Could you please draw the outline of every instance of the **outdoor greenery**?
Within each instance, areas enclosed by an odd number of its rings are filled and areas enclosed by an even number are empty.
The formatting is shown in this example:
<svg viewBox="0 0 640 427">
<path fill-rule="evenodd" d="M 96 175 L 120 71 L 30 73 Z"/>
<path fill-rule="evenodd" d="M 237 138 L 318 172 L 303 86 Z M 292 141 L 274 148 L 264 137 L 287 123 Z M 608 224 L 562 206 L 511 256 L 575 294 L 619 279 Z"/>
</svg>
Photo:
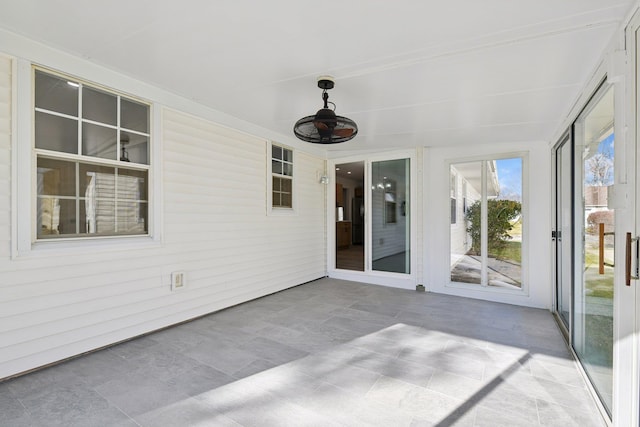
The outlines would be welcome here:
<svg viewBox="0 0 640 427">
<path fill-rule="evenodd" d="M 520 241 L 505 241 L 502 249 L 496 252 L 492 252 L 490 247 L 490 256 L 494 256 L 499 259 L 512 261 L 518 264 L 521 264 L 521 259 L 522 245 Z"/>
<path fill-rule="evenodd" d="M 487 201 L 488 228 L 487 232 L 488 242 L 488 247 L 490 254 L 500 255 L 505 258 L 515 260 L 520 258 L 519 243 L 517 249 L 513 248 L 507 251 L 509 241 L 512 237 L 509 233 L 512 229 L 521 212 L 521 203 L 516 201 L 491 199 Z M 476 254 L 480 254 L 481 246 L 481 202 L 476 200 L 468 209 L 465 215 L 468 224 L 467 231 L 472 239 L 472 251 Z M 510 254 L 513 250 L 517 250 L 518 254 Z"/>
<path fill-rule="evenodd" d="M 613 287 L 613 268 L 605 265 L 605 274 L 601 276 L 598 272 L 598 257 L 597 250 L 593 248 L 587 248 L 584 255 L 585 271 L 584 269 L 585 278 L 584 283 L 586 296 L 603 298 L 608 299 L 613 299 L 614 290 Z"/>
</svg>

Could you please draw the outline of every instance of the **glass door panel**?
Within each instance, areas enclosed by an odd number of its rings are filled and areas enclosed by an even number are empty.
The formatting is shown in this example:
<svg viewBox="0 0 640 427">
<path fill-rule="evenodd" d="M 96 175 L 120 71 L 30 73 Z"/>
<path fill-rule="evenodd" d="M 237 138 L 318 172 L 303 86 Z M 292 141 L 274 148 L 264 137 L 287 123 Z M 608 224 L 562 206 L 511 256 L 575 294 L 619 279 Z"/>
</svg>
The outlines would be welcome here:
<svg viewBox="0 0 640 427">
<path fill-rule="evenodd" d="M 601 88 L 574 124 L 576 149 L 575 228 L 576 256 L 573 323 L 573 346 L 578 356 L 607 410 L 611 412 L 612 394 L 613 326 L 614 267 L 613 263 L 615 212 L 607 207 L 614 174 L 614 135 L 613 131 L 614 111 L 613 87 L 606 85 Z"/>
<path fill-rule="evenodd" d="M 556 151 L 556 228 L 555 232 L 556 250 L 556 284 L 557 312 L 568 329 L 570 324 L 572 269 L 572 216 L 572 148 L 571 139 L 568 137 Z"/>
<path fill-rule="evenodd" d="M 482 197 L 482 161 L 452 164 L 450 170 L 450 281 L 455 282 L 477 284 L 482 284 L 482 256 L 481 225 Z"/>
<path fill-rule="evenodd" d="M 450 165 L 450 278 L 451 282 L 476 284 L 518 290 L 522 288 L 522 241 L 523 237 L 522 194 L 523 159 L 518 157 L 503 159 L 458 163 Z"/>
<path fill-rule="evenodd" d="M 364 162 L 354 162 L 336 165 L 336 183 L 335 187 L 336 211 L 335 215 L 336 221 L 336 268 L 341 269 L 359 271 L 364 271 L 365 261 L 365 225 L 364 172 Z"/>
<path fill-rule="evenodd" d="M 493 286 L 511 289 L 522 289 L 522 231 L 523 227 L 522 206 L 522 179 L 523 163 L 522 158 L 510 158 L 486 161 L 487 199 L 487 281 L 489 286 Z"/>
<path fill-rule="evenodd" d="M 397 159 L 384 161 L 372 162 L 371 179 L 372 187 L 371 191 L 372 251 L 372 270 L 410 274 L 410 168 L 409 159 Z"/>
</svg>

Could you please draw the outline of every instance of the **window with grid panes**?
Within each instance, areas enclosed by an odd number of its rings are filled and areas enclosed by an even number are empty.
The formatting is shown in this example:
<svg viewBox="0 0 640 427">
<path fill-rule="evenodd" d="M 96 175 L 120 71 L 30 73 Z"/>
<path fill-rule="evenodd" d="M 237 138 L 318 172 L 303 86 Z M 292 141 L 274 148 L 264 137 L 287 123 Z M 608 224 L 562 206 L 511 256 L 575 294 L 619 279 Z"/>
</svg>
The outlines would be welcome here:
<svg viewBox="0 0 640 427">
<path fill-rule="evenodd" d="M 272 208 L 293 208 L 292 202 L 293 174 L 293 151 L 283 147 L 272 144 L 272 160 L 271 164 L 272 180 Z"/>
<path fill-rule="evenodd" d="M 36 239 L 47 239 L 148 234 L 149 203 L 150 137 L 150 105 L 94 85 L 36 68 L 34 72 L 35 91 L 34 120 L 35 149 L 37 169 L 36 194 Z"/>
</svg>

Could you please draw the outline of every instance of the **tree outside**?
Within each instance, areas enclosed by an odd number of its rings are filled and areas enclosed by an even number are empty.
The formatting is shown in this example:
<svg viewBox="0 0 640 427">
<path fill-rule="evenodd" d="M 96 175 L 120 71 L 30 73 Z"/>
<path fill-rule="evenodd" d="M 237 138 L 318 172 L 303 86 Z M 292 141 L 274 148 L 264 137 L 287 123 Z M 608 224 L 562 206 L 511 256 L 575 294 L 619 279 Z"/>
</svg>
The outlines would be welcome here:
<svg viewBox="0 0 640 427">
<path fill-rule="evenodd" d="M 509 242 L 512 237 L 509 233 L 514 227 L 521 213 L 521 204 L 519 201 L 491 199 L 487 201 L 488 230 L 487 228 L 488 248 L 489 256 L 496 258 L 507 258 L 515 261 L 520 262 L 520 251 L 516 254 L 509 250 Z M 472 245 L 471 252 L 476 255 L 480 255 L 481 249 L 481 202 L 477 201 L 470 206 L 465 216 L 468 223 L 467 231 L 472 239 Z"/>
<path fill-rule="evenodd" d="M 603 186 L 610 185 L 613 180 L 612 172 L 613 170 L 613 158 L 612 149 L 608 147 L 602 147 L 601 150 L 596 153 L 585 161 L 586 183 L 591 186 Z"/>
</svg>

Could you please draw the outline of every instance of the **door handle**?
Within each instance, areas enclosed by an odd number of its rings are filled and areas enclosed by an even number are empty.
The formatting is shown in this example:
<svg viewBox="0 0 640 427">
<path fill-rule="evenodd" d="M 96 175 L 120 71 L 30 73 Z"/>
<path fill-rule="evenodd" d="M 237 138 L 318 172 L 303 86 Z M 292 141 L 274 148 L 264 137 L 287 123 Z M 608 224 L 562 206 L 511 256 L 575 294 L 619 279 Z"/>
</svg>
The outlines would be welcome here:
<svg viewBox="0 0 640 427">
<path fill-rule="evenodd" d="M 626 237 L 625 270 L 625 282 L 626 286 L 630 286 L 631 279 L 636 280 L 640 279 L 638 272 L 638 238 L 632 238 L 631 233 L 627 232 Z M 633 243 L 635 243 L 636 255 L 636 262 L 634 274 L 632 274 L 632 256 L 631 252 Z"/>
<path fill-rule="evenodd" d="M 603 275 L 605 266 L 613 267 L 616 266 L 612 263 L 606 263 L 604 259 L 605 237 L 609 235 L 615 236 L 615 232 L 605 232 L 605 223 L 599 223 L 599 274 Z"/>
</svg>

